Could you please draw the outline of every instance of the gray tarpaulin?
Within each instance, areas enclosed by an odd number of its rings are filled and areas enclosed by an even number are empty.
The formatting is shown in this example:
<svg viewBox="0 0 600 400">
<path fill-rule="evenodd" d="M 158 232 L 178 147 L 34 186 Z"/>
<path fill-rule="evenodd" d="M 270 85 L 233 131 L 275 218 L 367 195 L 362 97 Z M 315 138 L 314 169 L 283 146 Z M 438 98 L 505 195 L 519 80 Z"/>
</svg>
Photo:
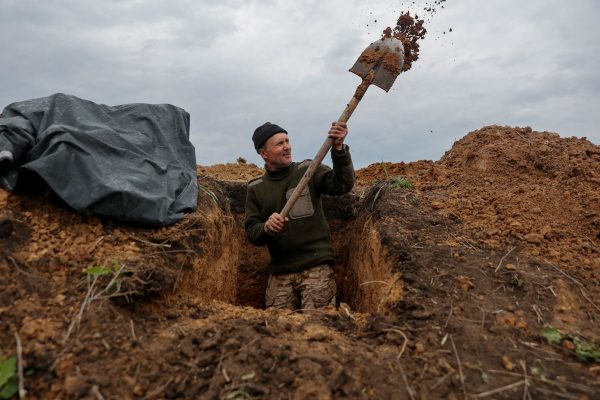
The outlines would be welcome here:
<svg viewBox="0 0 600 400">
<path fill-rule="evenodd" d="M 74 209 L 84 213 L 105 216 L 123 221 L 162 226 L 177 222 L 185 212 L 193 211 L 197 204 L 197 189 L 195 151 L 189 140 L 189 113 L 173 105 L 133 104 L 113 106 L 101 105 L 69 95 L 57 94 L 48 97 L 13 103 L 4 109 L 0 118 L 0 185 L 7 190 L 14 190 L 24 169 L 41 177 L 59 197 Z"/>
</svg>

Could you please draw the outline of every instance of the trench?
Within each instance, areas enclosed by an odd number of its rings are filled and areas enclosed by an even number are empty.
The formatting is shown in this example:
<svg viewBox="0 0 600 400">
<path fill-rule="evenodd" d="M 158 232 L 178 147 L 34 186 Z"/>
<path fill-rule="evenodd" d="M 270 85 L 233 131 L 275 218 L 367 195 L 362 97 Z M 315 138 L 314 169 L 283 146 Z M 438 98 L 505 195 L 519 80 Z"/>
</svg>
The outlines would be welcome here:
<svg viewBox="0 0 600 400">
<path fill-rule="evenodd" d="M 388 304 L 402 298 L 402 282 L 397 271 L 393 271 L 393 263 L 384 246 L 370 214 L 365 210 L 361 210 L 360 199 L 355 195 L 349 194 L 340 197 L 323 199 L 324 207 L 331 231 L 336 265 L 335 270 L 338 303 L 346 303 L 352 310 L 366 313 L 381 311 Z M 213 282 L 218 282 L 218 290 L 201 289 L 204 295 L 236 305 L 261 309 L 265 307 L 264 295 L 268 279 L 267 267 L 270 259 L 266 246 L 258 247 L 251 244 L 246 240 L 243 225 L 243 214 L 245 194 L 245 185 L 230 183 L 225 185 L 228 195 L 231 215 L 233 223 L 226 222 L 217 230 L 223 234 L 206 238 L 214 242 L 205 244 L 208 259 L 202 261 L 202 265 L 219 265 L 210 272 Z M 219 219 L 228 222 L 228 217 Z"/>
<path fill-rule="evenodd" d="M 393 273 L 385 251 L 382 247 L 378 233 L 369 219 L 364 217 L 351 221 L 330 221 L 336 263 L 335 267 L 338 303 L 346 303 L 353 310 L 364 312 L 374 312 L 379 311 L 391 300 L 400 298 L 402 292 L 400 280 L 397 273 Z M 236 304 L 242 306 L 249 306 L 257 308 L 265 308 L 264 295 L 267 284 L 268 276 L 267 268 L 269 261 L 269 256 L 265 247 L 258 248 L 245 241 L 243 229 L 240 229 L 236 234 L 240 243 L 237 270 L 237 289 Z"/>
</svg>

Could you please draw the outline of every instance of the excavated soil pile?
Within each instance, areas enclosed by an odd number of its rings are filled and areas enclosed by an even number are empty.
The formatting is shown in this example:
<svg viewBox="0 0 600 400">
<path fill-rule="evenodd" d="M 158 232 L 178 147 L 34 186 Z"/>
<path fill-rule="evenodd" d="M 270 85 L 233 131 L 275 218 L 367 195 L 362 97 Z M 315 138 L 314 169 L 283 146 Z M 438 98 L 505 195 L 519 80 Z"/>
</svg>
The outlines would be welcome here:
<svg viewBox="0 0 600 400">
<path fill-rule="evenodd" d="M 22 380 L 28 398 L 127 398 L 288 399 L 327 398 L 404 399 L 514 398 L 591 399 L 600 397 L 600 286 L 600 147 L 586 140 L 523 128 L 488 126 L 464 136 L 438 162 L 376 163 L 357 172 L 357 187 L 348 195 L 323 200 L 335 242 L 340 308 L 304 313 L 263 310 L 268 253 L 245 242 L 242 221 L 247 180 L 263 174 L 257 165 L 242 163 L 199 167 L 199 209 L 168 228 L 148 229 L 72 212 L 48 190 L 0 192 L 0 348 L 3 360 L 12 356 L 23 369 Z M 7 368 L 10 383 L 17 381 L 18 371 Z"/>
</svg>

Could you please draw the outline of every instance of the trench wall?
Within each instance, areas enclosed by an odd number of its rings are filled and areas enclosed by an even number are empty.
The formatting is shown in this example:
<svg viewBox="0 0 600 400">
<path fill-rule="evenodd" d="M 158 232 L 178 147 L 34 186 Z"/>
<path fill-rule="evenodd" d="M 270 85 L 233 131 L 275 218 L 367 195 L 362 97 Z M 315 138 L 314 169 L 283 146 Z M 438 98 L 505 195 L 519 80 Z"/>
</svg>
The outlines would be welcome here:
<svg viewBox="0 0 600 400">
<path fill-rule="evenodd" d="M 387 303 L 397 301 L 402 295 L 402 287 L 399 273 L 393 271 L 392 262 L 381 242 L 379 234 L 370 214 L 365 210 L 361 210 L 361 199 L 354 195 L 351 194 L 334 198 L 324 198 L 324 207 L 331 228 L 336 260 L 336 281 L 338 288 L 338 301 L 348 304 L 352 310 L 364 312 L 384 311 Z M 232 236 L 238 244 L 237 260 L 234 254 L 225 259 L 234 263 L 237 277 L 235 305 L 264 308 L 264 295 L 268 278 L 267 266 L 269 262 L 269 256 L 266 247 L 256 247 L 246 241 L 243 225 L 243 213 L 245 194 L 245 185 L 229 184 L 228 190 L 234 222 Z"/>
<path fill-rule="evenodd" d="M 192 273 L 182 280 L 181 285 L 185 292 L 194 293 L 203 301 L 218 300 L 233 304 L 238 294 L 237 285 L 237 272 L 239 259 L 240 245 L 236 233 L 238 229 L 232 216 L 216 207 L 207 213 L 206 223 L 207 227 L 201 245 L 201 256 L 194 259 Z"/>
</svg>

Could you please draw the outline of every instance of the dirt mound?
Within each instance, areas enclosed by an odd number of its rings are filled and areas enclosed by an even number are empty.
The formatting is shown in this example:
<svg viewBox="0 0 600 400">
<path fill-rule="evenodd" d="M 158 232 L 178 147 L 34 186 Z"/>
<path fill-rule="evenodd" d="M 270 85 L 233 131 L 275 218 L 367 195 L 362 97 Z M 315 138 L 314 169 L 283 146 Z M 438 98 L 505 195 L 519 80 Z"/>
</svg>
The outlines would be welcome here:
<svg viewBox="0 0 600 400">
<path fill-rule="evenodd" d="M 147 229 L 74 213 L 47 191 L 8 193 L 0 189 L 0 321 L 4 334 L 0 338 L 1 355 L 18 359 L 28 398 L 199 398 L 230 399 L 263 398 L 420 398 L 424 399 L 469 398 L 596 398 L 600 393 L 599 347 L 600 289 L 597 284 L 600 260 L 600 147 L 586 140 L 523 128 L 491 126 L 467 134 L 439 160 L 408 163 L 377 163 L 358 171 L 355 191 L 342 197 L 323 199 L 334 237 L 340 307 L 306 314 L 262 309 L 268 253 L 245 242 L 242 221 L 246 182 L 262 174 L 259 166 L 243 163 L 199 167 L 199 208 L 176 225 L 160 229 Z M 19 371 L 9 371 L 14 384 Z"/>
<path fill-rule="evenodd" d="M 254 164 L 248 164 L 244 162 L 237 162 L 239 163 L 218 164 L 210 166 L 197 166 L 197 172 L 199 176 L 206 176 L 218 180 L 241 181 L 249 181 L 260 176 L 264 173 L 264 169 L 259 167 Z"/>
<path fill-rule="evenodd" d="M 532 255 L 544 257 L 553 262 L 560 262 L 577 270 L 590 271 L 600 266 L 597 242 L 600 238 L 600 158 L 599 147 L 584 139 L 574 138 L 561 139 L 557 133 L 532 132 L 531 128 L 516 128 L 489 126 L 470 133 L 459 141 L 436 163 L 423 161 L 407 164 L 377 163 L 357 172 L 358 184 L 365 185 L 374 180 L 382 180 L 395 176 L 407 176 L 416 187 L 429 195 L 435 208 L 448 217 L 458 218 L 469 227 L 480 240 L 491 245 L 508 245 L 519 242 Z"/>
</svg>

